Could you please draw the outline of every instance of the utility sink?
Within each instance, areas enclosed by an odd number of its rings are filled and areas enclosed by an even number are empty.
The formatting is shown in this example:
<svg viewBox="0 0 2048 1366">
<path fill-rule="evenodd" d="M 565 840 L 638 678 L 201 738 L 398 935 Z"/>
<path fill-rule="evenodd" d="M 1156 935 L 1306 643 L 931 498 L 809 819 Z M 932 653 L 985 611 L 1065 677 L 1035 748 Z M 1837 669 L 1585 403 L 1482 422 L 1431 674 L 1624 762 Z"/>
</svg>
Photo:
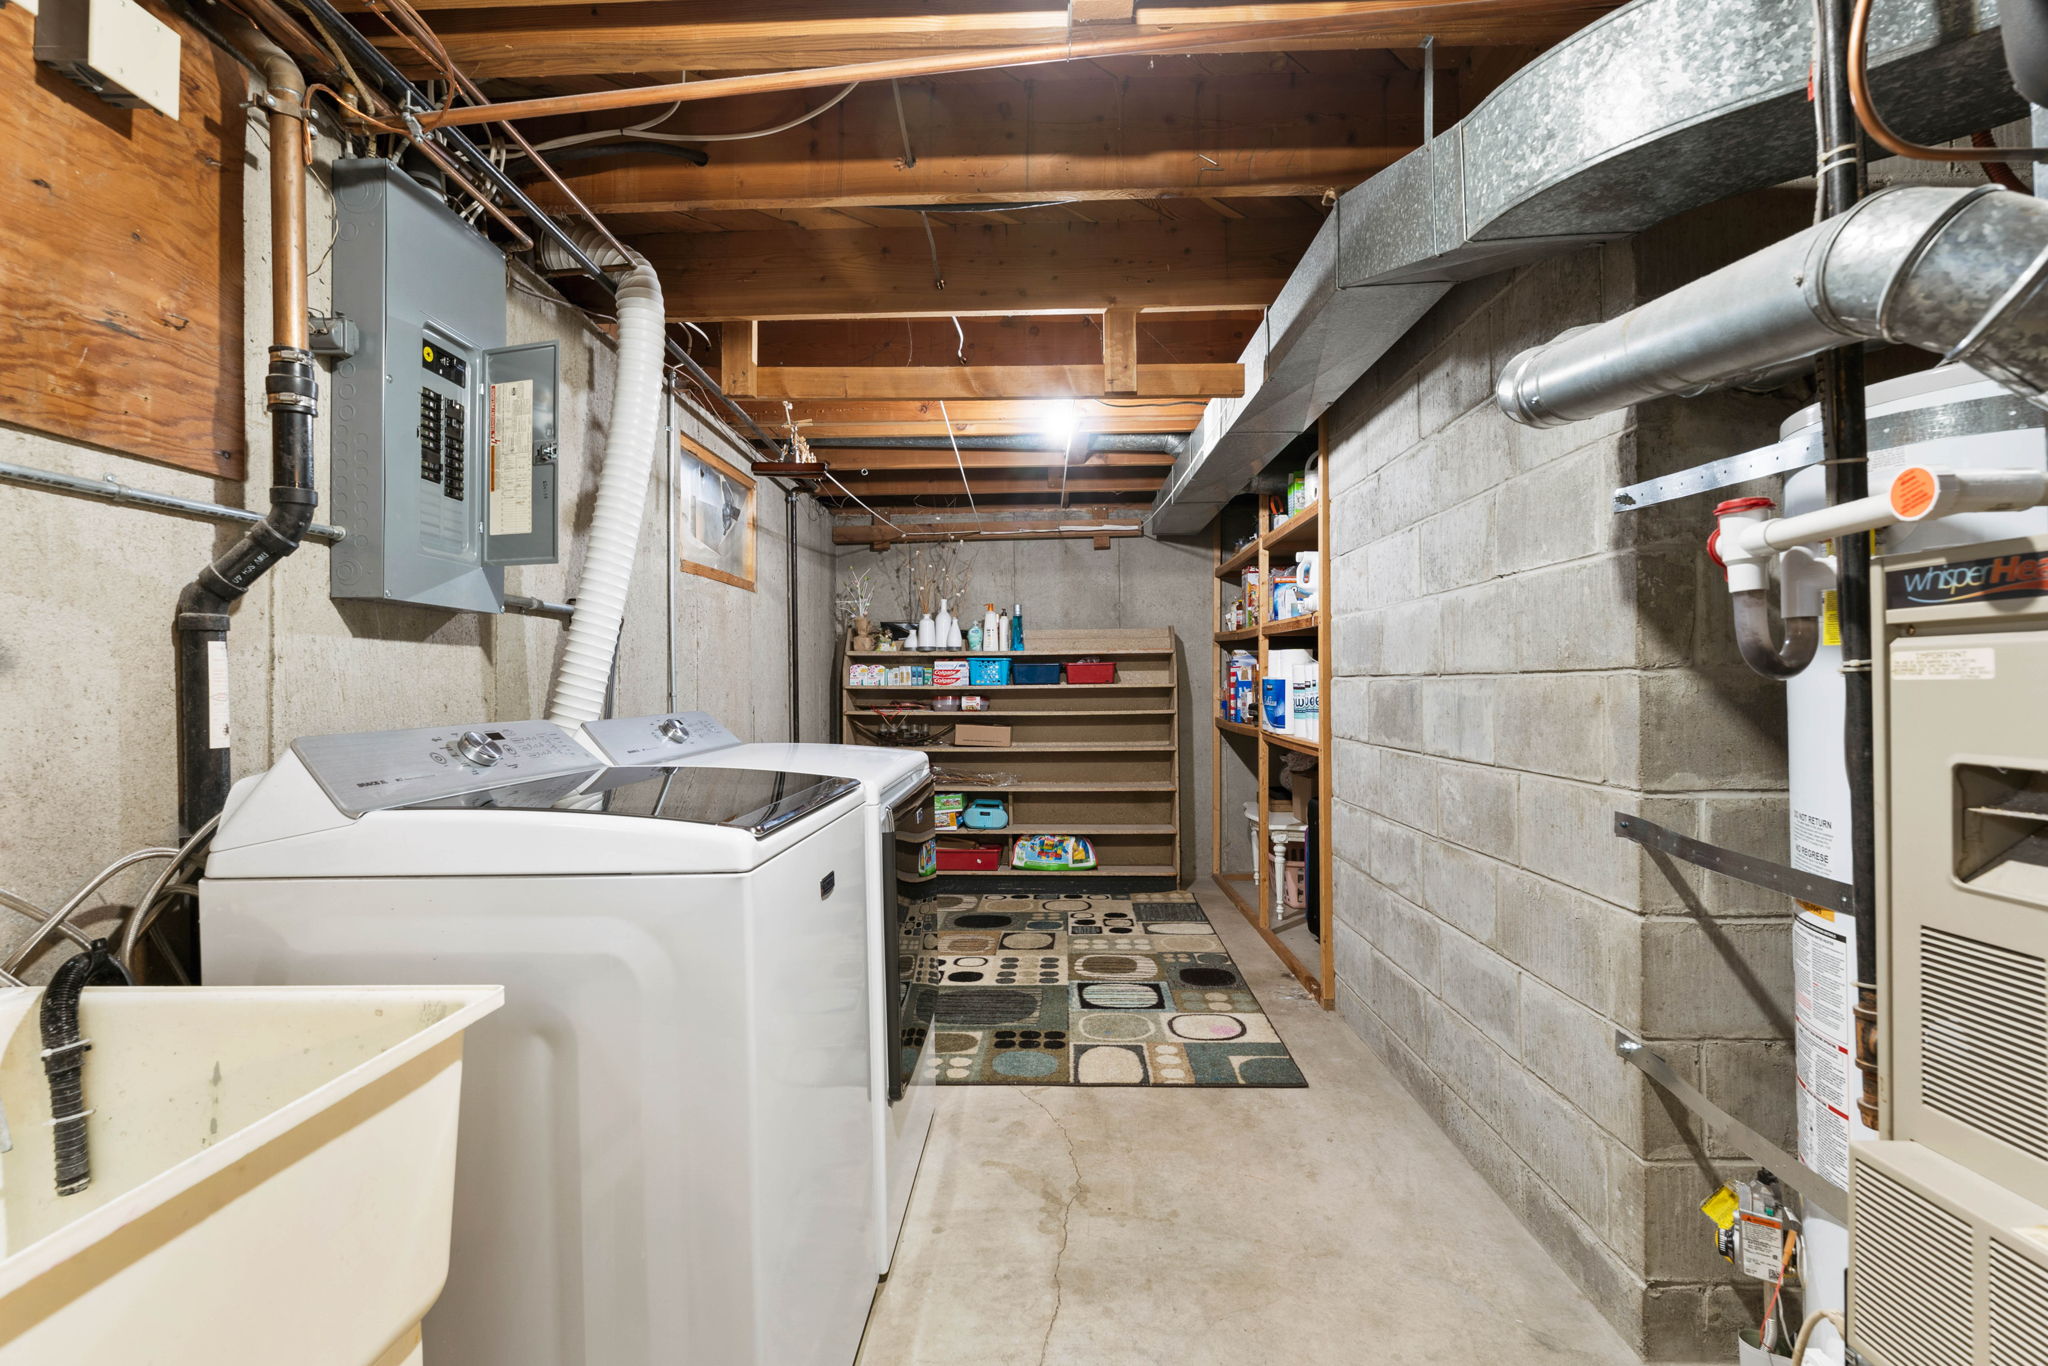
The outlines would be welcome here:
<svg viewBox="0 0 2048 1366">
<path fill-rule="evenodd" d="M 419 1324 L 440 1292 L 448 1265 L 463 1030 L 503 1003 L 498 987 L 110 988 L 87 990 L 80 1005 L 92 1183 L 77 1195 L 56 1196 L 49 1093 L 41 1060 L 40 989 L 0 991 L 0 1366 L 416 1366 L 423 1361 Z"/>
</svg>

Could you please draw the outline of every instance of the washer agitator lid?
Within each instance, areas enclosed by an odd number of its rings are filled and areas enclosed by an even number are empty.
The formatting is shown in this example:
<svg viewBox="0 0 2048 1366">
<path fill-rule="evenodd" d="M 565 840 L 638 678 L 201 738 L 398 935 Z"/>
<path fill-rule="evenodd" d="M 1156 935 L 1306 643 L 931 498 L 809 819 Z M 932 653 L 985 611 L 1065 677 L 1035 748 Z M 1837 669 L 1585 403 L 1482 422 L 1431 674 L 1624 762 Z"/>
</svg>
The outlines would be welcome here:
<svg viewBox="0 0 2048 1366">
<path fill-rule="evenodd" d="M 587 781 L 565 781 L 564 775 L 553 775 L 405 804 L 397 810 L 478 810 L 555 811 L 671 820 L 747 831 L 759 839 L 859 788 L 857 779 L 795 772 L 705 767 L 641 768 L 603 768 Z"/>
</svg>

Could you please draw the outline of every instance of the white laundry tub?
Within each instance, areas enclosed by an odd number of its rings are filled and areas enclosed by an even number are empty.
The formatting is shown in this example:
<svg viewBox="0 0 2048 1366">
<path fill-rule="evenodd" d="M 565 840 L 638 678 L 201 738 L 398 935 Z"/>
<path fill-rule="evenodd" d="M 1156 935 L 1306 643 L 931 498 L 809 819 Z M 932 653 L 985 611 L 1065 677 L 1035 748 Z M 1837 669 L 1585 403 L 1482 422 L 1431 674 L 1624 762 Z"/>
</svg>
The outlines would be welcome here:
<svg viewBox="0 0 2048 1366">
<path fill-rule="evenodd" d="M 0 1366 L 395 1366 L 422 1361 L 418 1324 L 438 1295 L 447 1272 L 463 1030 L 503 1002 L 499 987 L 281 988 L 133 988 L 88 989 L 79 1010 L 82 1033 L 92 1044 L 84 1073 L 93 1184 L 79 1195 L 56 1197 L 48 1091 L 40 1056 L 39 989 L 0 990 L 0 1104 L 11 1145 L 0 1157 Z"/>
</svg>

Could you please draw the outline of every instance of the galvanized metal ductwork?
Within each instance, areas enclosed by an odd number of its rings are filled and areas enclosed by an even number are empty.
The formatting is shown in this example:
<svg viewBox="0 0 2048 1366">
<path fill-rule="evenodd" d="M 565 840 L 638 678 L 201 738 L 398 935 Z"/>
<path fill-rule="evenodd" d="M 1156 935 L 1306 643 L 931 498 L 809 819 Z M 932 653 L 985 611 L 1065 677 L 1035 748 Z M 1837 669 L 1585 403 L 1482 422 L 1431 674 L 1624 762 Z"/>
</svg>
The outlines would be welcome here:
<svg viewBox="0 0 2048 1366">
<path fill-rule="evenodd" d="M 1341 197 L 1245 352 L 1245 395 L 1211 400 L 1146 520 L 1152 534 L 1193 534 L 1390 350 L 1455 284 L 1599 241 L 1636 234 L 1689 209 L 1812 173 L 1815 121 L 1807 89 L 1814 44 L 1811 0 L 1637 0 L 1604 16 L 1532 61 L 1456 125 Z M 1995 0 L 1946 0 L 1940 5 L 1884 4 L 1873 20 L 1870 43 L 1873 91 L 1899 131 L 1920 141 L 1941 141 L 2009 121 L 2026 113 L 2008 78 Z"/>
<path fill-rule="evenodd" d="M 1903 187 L 1877 194 L 1837 216 L 1616 318 L 1571 332 L 1515 356 L 1500 376 L 1496 398 L 1506 415 L 1531 427 L 1560 425 L 1663 396 L 1700 392 L 1848 343 L 1876 340 L 1913 345 L 1967 363 L 2040 406 L 2048 408 L 2048 202 L 1986 185 L 1976 189 Z"/>
</svg>

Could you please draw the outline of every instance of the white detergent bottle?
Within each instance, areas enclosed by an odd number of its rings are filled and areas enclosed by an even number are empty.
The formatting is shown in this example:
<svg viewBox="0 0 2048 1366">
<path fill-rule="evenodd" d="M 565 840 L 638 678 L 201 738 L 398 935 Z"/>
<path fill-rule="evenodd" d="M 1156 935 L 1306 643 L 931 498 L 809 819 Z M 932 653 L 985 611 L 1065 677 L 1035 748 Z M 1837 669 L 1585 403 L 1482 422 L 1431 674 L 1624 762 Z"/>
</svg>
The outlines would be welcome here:
<svg viewBox="0 0 2048 1366">
<path fill-rule="evenodd" d="M 998 618 L 998 643 L 997 648 L 1003 651 L 1008 651 L 1013 648 L 1012 639 L 1013 628 L 1010 614 L 1005 610 Z"/>
<path fill-rule="evenodd" d="M 986 648 L 993 649 L 998 648 L 1000 632 L 999 622 L 994 603 L 986 604 L 981 626 L 983 640 Z"/>
</svg>

